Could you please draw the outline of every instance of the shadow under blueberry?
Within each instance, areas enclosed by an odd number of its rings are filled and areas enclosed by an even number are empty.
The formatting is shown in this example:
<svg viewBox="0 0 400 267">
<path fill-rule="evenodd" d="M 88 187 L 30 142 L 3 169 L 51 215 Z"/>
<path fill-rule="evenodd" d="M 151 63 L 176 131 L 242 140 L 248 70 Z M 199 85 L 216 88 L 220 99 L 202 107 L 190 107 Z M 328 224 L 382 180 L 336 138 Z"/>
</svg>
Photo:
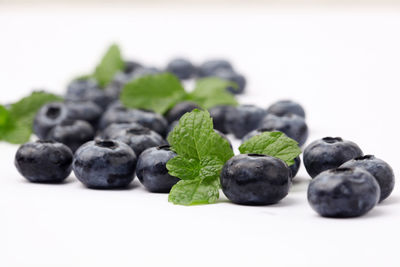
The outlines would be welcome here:
<svg viewBox="0 0 400 267">
<path fill-rule="evenodd" d="M 140 187 L 140 183 L 139 181 L 135 179 L 135 180 L 131 182 L 128 186 L 123 187 L 109 188 L 104 188 L 88 187 L 81 183 L 81 188 L 83 188 L 88 190 L 101 191 L 126 191 L 135 189 Z"/>
<path fill-rule="evenodd" d="M 378 203 L 377 207 L 382 206 L 388 206 L 396 204 L 400 204 L 400 197 L 396 195 L 391 195 L 386 199 L 385 199 L 380 203 Z"/>
<path fill-rule="evenodd" d="M 60 182 L 32 182 L 25 179 L 20 179 L 19 182 L 27 184 L 47 185 L 51 185 L 49 186 L 55 185 L 53 186 L 62 185 L 75 183 L 78 181 L 73 177 L 71 176 Z"/>
</svg>

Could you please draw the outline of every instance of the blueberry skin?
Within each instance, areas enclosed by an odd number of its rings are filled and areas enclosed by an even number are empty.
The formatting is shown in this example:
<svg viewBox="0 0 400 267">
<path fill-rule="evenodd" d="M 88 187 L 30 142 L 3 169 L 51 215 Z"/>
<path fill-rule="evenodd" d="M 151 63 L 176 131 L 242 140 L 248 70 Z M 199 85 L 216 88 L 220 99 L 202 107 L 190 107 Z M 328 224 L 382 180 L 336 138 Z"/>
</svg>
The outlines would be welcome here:
<svg viewBox="0 0 400 267">
<path fill-rule="evenodd" d="M 120 141 L 130 146 L 138 157 L 142 152 L 148 148 L 153 147 L 162 146 L 160 145 L 165 145 L 168 143 L 157 133 L 147 128 L 142 129 L 138 129 L 136 127 L 132 128 L 129 128 L 118 131 L 111 135 L 111 139 Z"/>
<path fill-rule="evenodd" d="M 242 154 L 233 157 L 227 161 L 222 170 L 220 178 L 222 189 L 227 198 L 233 202 L 238 204 L 249 205 L 264 205 L 276 203 L 282 199 L 288 194 L 290 183 L 288 166 L 280 159 L 265 155 L 253 154 Z"/>
<path fill-rule="evenodd" d="M 238 88 L 234 88 L 230 86 L 226 90 L 233 94 L 241 94 L 244 92 L 246 84 L 246 80 L 244 76 L 235 72 L 230 70 L 222 69 L 223 70 L 218 70 L 215 74 L 216 77 L 233 82 L 235 82 L 238 86 Z"/>
<path fill-rule="evenodd" d="M 394 188 L 395 183 L 395 179 L 393 170 L 388 163 L 372 155 L 366 155 L 364 156 L 355 158 L 346 162 L 339 167 L 342 168 L 354 168 L 358 167 L 367 171 L 374 176 L 379 185 L 381 193 L 379 201 L 381 202 L 388 197 L 392 192 Z"/>
<path fill-rule="evenodd" d="M 232 67 L 231 63 L 226 60 L 220 59 L 216 59 L 214 60 L 210 60 L 206 61 L 198 67 L 198 76 L 200 77 L 204 77 L 213 76 L 215 75 L 217 71 L 224 70 L 233 71 L 233 67 Z"/>
<path fill-rule="evenodd" d="M 64 103 L 58 102 L 52 102 L 54 103 L 49 103 L 41 107 L 35 116 L 33 124 L 33 130 L 39 139 L 46 139 L 49 132 L 53 127 L 68 119 L 68 110 Z"/>
<path fill-rule="evenodd" d="M 347 161 L 357 157 L 361 157 L 363 154 L 362 150 L 358 146 L 358 145 L 350 141 L 344 140 L 339 137 L 324 137 L 326 138 L 319 139 L 313 142 L 306 147 L 304 151 L 303 156 L 304 165 L 309 175 L 313 178 L 320 173 L 327 170 L 337 168 L 341 165 Z"/>
<path fill-rule="evenodd" d="M 167 137 L 171 131 L 179 124 L 179 121 L 172 121 L 174 122 L 170 123 L 167 129 Z"/>
<path fill-rule="evenodd" d="M 169 123 L 173 123 L 172 122 L 180 119 L 185 113 L 190 112 L 195 109 L 202 109 L 196 103 L 189 101 L 185 101 L 177 104 L 167 112 L 166 117 L 166 118 Z"/>
<path fill-rule="evenodd" d="M 159 114 L 149 111 L 142 110 L 136 109 L 129 109 L 124 107 L 120 104 L 116 103 L 104 113 L 100 120 L 99 125 L 99 129 L 102 130 L 108 126 L 113 123 L 130 123 L 135 122 L 155 131 L 164 137 L 167 131 L 168 124 L 165 118 Z"/>
<path fill-rule="evenodd" d="M 178 77 L 180 79 L 189 79 L 195 74 L 196 70 L 196 69 L 192 63 L 188 60 L 183 58 L 177 58 L 172 60 L 168 63 L 168 64 L 166 68 L 167 71 L 172 73 Z"/>
<path fill-rule="evenodd" d="M 133 123 L 114 123 L 110 125 L 102 131 L 100 133 L 98 136 L 99 137 L 102 139 L 111 139 L 112 136 L 114 136 L 120 132 L 120 131 L 128 129 L 134 129 L 141 130 L 147 128 L 135 122 L 131 122 Z"/>
<path fill-rule="evenodd" d="M 274 103 L 267 109 L 268 113 L 273 114 L 277 116 L 284 116 L 290 114 L 295 114 L 301 117 L 305 118 L 305 112 L 302 106 L 299 104 L 293 101 L 289 100 L 282 100 Z"/>
<path fill-rule="evenodd" d="M 23 144 L 17 151 L 15 157 L 15 165 L 20 174 L 28 180 L 32 182 L 41 183 L 57 183 L 61 182 L 71 174 L 73 156 L 71 150 L 65 145 L 51 141 L 47 141 L 37 140 L 39 141 Z"/>
<path fill-rule="evenodd" d="M 295 140 L 299 143 L 299 146 L 301 146 L 307 141 L 308 135 L 308 127 L 303 117 L 293 114 L 289 114 L 284 116 L 277 116 L 272 114 L 268 114 L 262 121 L 259 128 L 261 128 L 280 131 L 284 133 L 289 137 Z"/>
<path fill-rule="evenodd" d="M 129 73 L 133 73 L 136 70 L 140 68 L 143 68 L 142 64 L 138 62 L 134 61 L 125 61 L 124 64 L 124 68 L 123 72 L 129 74 Z"/>
<path fill-rule="evenodd" d="M 134 178 L 134 174 L 137 161 L 137 157 L 131 148 L 127 145 L 121 142 L 113 140 L 97 140 L 88 142 L 79 148 L 74 155 L 73 168 L 75 175 L 83 184 L 89 188 L 104 189 L 109 189 L 125 187 L 129 185 Z"/>
<path fill-rule="evenodd" d="M 230 112 L 226 114 L 225 125 L 226 130 L 230 133 L 234 134 L 236 138 L 241 138 L 253 130 L 257 128 L 262 120 L 266 114 L 266 110 L 262 109 L 253 105 L 240 105 L 230 110 Z"/>
<path fill-rule="evenodd" d="M 90 101 L 78 101 L 76 102 L 67 102 L 65 103 L 68 110 L 68 119 L 73 120 L 81 120 L 86 121 L 92 125 L 96 130 L 98 123 L 98 122 L 103 112 L 101 108 L 97 105 L 94 103 Z"/>
<path fill-rule="evenodd" d="M 67 120 L 56 126 L 50 131 L 48 135 L 48 139 L 61 143 L 69 147 L 73 153 L 83 144 L 89 141 L 94 139 L 95 133 L 93 128 L 88 122 L 80 120 L 73 121 Z"/>
<path fill-rule="evenodd" d="M 73 81 L 69 84 L 67 88 L 67 92 L 65 96 L 66 101 L 71 101 L 69 102 L 78 101 L 91 101 L 98 105 L 101 109 L 105 110 L 110 103 L 115 99 L 104 90 L 99 89 L 96 82 L 90 79 L 87 80 L 77 80 Z"/>
<path fill-rule="evenodd" d="M 146 189 L 151 192 L 160 193 L 169 193 L 171 189 L 180 179 L 176 177 L 169 175 L 167 170 L 166 165 L 168 161 L 176 156 L 175 152 L 171 151 L 169 144 L 164 146 L 154 147 L 146 149 L 140 156 L 138 160 L 136 172 L 137 176 Z"/>
<path fill-rule="evenodd" d="M 294 161 L 295 163 L 289 166 L 290 174 L 289 176 L 292 181 L 296 176 L 300 168 L 301 164 L 301 160 L 299 156 L 294 159 Z"/>
<path fill-rule="evenodd" d="M 216 106 L 214 107 L 213 107 L 208 110 L 213 121 L 214 129 L 215 129 L 225 134 L 229 132 L 228 131 L 226 128 L 226 118 L 227 114 L 233 110 L 235 108 L 232 106 Z"/>
<path fill-rule="evenodd" d="M 380 195 L 379 185 L 370 173 L 360 168 L 338 168 L 322 172 L 310 182 L 307 193 L 308 201 L 312 208 L 319 214 L 324 217 L 343 218 L 355 217 L 363 215 L 373 208 L 378 202 Z"/>
</svg>

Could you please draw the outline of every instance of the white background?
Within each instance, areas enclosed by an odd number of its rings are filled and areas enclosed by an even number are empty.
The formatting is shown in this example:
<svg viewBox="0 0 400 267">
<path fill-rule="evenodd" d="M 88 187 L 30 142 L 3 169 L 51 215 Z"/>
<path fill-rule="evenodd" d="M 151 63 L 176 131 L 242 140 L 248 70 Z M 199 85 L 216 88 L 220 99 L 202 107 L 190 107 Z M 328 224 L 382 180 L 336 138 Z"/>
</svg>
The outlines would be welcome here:
<svg viewBox="0 0 400 267">
<path fill-rule="evenodd" d="M 399 150 L 400 26 L 400 10 L 395 8 L 338 8 L 208 7 L 94 7 L 78 8 L 41 6 L 28 8 L 0 6 L 0 103 L 8 103 L 28 94 L 35 87 L 62 93 L 69 78 L 90 72 L 109 43 L 120 43 L 125 57 L 162 67 L 173 56 L 184 55 L 196 62 L 215 57 L 228 57 L 249 79 L 247 94 L 239 101 L 265 107 L 282 97 L 300 101 L 306 109 L 310 133 L 309 141 L 326 136 L 338 136 L 357 142 L 365 153 L 374 154 L 390 163 L 399 177 Z M 83 266 L 381 266 L 399 266 L 398 247 L 400 232 L 399 187 L 395 188 L 393 195 L 364 217 L 353 219 L 327 219 L 319 217 L 307 204 L 306 189 L 310 179 L 303 166 L 287 198 L 274 206 L 250 207 L 231 204 L 223 196 L 218 204 L 187 207 L 170 204 L 165 194 L 148 194 L 136 180 L 128 190 L 103 191 L 86 189 L 72 176 L 62 185 L 29 184 L 19 175 L 12 163 L 17 146 L 0 143 L 0 266 Z"/>
</svg>

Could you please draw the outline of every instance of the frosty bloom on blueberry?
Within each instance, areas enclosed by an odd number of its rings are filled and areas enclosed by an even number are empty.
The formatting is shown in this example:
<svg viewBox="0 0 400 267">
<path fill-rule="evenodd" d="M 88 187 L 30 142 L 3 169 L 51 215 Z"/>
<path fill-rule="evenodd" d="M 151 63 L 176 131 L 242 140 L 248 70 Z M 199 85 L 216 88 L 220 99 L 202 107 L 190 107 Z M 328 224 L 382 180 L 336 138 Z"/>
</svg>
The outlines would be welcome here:
<svg viewBox="0 0 400 267">
<path fill-rule="evenodd" d="M 368 172 L 359 168 L 338 168 L 330 170 L 321 173 L 312 180 L 309 185 L 307 194 L 309 203 L 314 210 L 322 216 L 327 217 L 336 217 L 340 218 L 355 217 L 363 215 L 372 209 L 377 203 L 380 197 L 380 189 L 378 184 L 372 175 Z"/>
<path fill-rule="evenodd" d="M 56 183 L 61 182 L 68 177 L 71 172 L 71 167 L 73 156 L 71 150 L 63 144 L 52 141 L 38 140 L 39 141 L 23 144 L 17 151 L 15 158 L 15 165 L 20 174 L 28 180 L 32 182 L 45 183 Z"/>
<path fill-rule="evenodd" d="M 74 155 L 73 168 L 75 175 L 83 184 L 90 188 L 107 189 L 125 187 L 129 185 L 134 178 L 134 175 L 137 159 L 136 155 L 130 147 L 122 142 L 110 140 L 98 140 L 94 141 L 90 141 L 79 148 Z"/>
<path fill-rule="evenodd" d="M 304 151 L 303 157 L 304 165 L 307 171 L 312 178 L 324 171 L 327 170 L 339 167 L 340 165 L 349 160 L 363 155 L 363 153 L 357 144 L 350 141 L 344 140 L 339 137 L 326 137 L 315 141 L 308 145 Z"/>
</svg>

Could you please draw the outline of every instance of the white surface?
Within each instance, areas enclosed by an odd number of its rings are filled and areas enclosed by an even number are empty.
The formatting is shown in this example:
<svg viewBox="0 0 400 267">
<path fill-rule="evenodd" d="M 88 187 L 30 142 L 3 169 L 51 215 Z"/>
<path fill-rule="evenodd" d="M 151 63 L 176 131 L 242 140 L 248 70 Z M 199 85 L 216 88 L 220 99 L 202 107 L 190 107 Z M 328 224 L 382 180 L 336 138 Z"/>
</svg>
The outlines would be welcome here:
<svg viewBox="0 0 400 267">
<path fill-rule="evenodd" d="M 0 11 L 0 69 L 1 103 L 11 102 L 29 93 L 32 88 L 43 86 L 60 93 L 69 77 L 90 71 L 107 45 L 114 41 L 120 43 L 126 56 L 157 65 L 164 64 L 168 58 L 183 53 L 198 62 L 209 57 L 229 57 L 249 79 L 248 95 L 241 98 L 241 102 L 266 106 L 279 98 L 294 98 L 306 107 L 311 134 L 309 140 L 331 135 L 356 141 L 366 153 L 374 154 L 390 163 L 399 177 L 399 110 L 398 99 L 400 64 L 400 13 L 393 10 L 344 10 L 240 8 L 236 9 L 212 8 L 175 9 L 145 8 L 72 9 L 38 8 L 33 10 L 2 7 Z M 136 180 L 129 190 L 110 191 L 88 190 L 71 176 L 64 185 L 29 184 L 19 175 L 12 164 L 17 147 L 0 143 L 1 172 L 0 185 L 0 266 L 211 266 L 399 266 L 398 250 L 400 209 L 399 185 L 390 198 L 362 218 L 337 220 L 318 217 L 306 203 L 306 190 L 309 179 L 303 165 L 288 197 L 275 206 L 249 207 L 231 204 L 222 198 L 218 204 L 188 207 L 176 206 L 167 202 L 167 195 L 147 193 Z"/>
</svg>

